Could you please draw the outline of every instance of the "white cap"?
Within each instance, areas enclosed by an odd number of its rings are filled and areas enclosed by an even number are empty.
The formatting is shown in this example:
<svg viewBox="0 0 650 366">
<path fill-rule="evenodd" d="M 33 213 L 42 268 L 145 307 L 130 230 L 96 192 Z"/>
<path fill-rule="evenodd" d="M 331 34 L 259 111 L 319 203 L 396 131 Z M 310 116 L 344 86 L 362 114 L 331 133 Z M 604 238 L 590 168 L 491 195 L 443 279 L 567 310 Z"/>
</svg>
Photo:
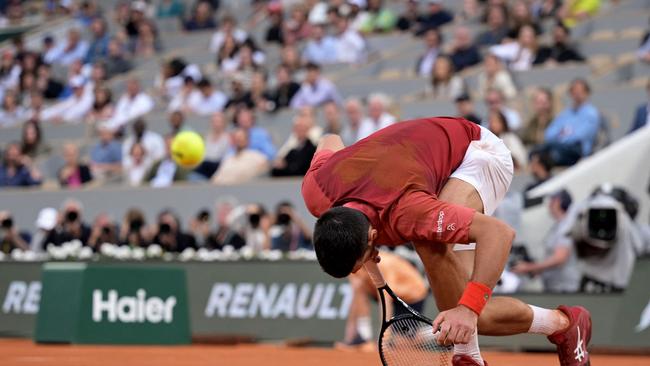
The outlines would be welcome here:
<svg viewBox="0 0 650 366">
<path fill-rule="evenodd" d="M 57 210 L 53 208 L 43 208 L 39 213 L 35 224 L 37 228 L 45 230 L 52 230 L 56 226 L 57 222 Z"/>
</svg>

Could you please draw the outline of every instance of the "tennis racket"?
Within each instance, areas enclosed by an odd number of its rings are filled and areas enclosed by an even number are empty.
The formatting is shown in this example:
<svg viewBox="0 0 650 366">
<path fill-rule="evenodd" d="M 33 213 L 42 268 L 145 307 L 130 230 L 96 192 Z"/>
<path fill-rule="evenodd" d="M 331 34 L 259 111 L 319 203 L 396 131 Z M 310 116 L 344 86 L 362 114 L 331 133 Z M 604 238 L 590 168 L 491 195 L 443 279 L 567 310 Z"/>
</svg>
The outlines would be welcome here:
<svg viewBox="0 0 650 366">
<path fill-rule="evenodd" d="M 432 325 L 433 321 L 414 310 L 394 293 L 384 279 L 375 261 L 367 261 L 364 267 L 378 290 L 382 309 L 382 322 L 378 344 L 381 361 L 384 366 L 450 366 L 454 347 L 439 345 L 436 341 Z M 393 314 L 387 314 L 386 293 L 393 299 Z"/>
</svg>

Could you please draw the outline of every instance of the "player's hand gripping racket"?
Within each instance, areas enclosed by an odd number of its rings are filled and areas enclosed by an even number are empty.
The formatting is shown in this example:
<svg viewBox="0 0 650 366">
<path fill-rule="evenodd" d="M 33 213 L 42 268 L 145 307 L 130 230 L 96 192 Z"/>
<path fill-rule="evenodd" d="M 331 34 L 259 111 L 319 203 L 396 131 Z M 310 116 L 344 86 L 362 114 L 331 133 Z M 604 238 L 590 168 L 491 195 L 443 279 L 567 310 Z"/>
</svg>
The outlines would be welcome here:
<svg viewBox="0 0 650 366">
<path fill-rule="evenodd" d="M 364 267 L 378 290 L 382 309 L 382 322 L 378 344 L 381 361 L 384 366 L 446 366 L 451 365 L 451 359 L 453 355 L 452 347 L 440 345 L 436 342 L 432 324 L 432 320 L 420 314 L 409 306 L 393 292 L 384 279 L 376 263 L 372 260 L 365 263 Z M 393 314 L 387 314 L 386 293 L 393 299 Z"/>
</svg>

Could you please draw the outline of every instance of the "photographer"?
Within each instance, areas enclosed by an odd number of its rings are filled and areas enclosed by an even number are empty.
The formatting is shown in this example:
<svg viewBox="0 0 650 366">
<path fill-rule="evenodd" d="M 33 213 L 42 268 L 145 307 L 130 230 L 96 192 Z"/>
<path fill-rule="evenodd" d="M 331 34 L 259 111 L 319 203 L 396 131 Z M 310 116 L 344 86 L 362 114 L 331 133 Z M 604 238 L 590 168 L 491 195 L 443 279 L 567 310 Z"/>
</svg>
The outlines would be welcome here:
<svg viewBox="0 0 650 366">
<path fill-rule="evenodd" d="M 53 208 L 50 207 L 41 209 L 35 223 L 37 230 L 32 237 L 30 244 L 30 250 L 37 252 L 41 252 L 47 248 L 47 245 L 51 244 L 57 246 L 61 244 L 61 235 L 57 228 L 58 220 L 58 212 Z"/>
<path fill-rule="evenodd" d="M 6 254 L 10 254 L 12 250 L 18 248 L 24 250 L 28 250 L 29 246 L 28 244 L 30 240 L 28 234 L 19 232 L 15 226 L 11 214 L 7 211 L 0 211 L 0 251 Z"/>
<path fill-rule="evenodd" d="M 233 198 L 225 198 L 217 201 L 215 205 L 215 209 L 217 226 L 217 230 L 210 234 L 206 242 L 206 246 L 211 249 L 221 249 L 225 246 L 229 245 L 238 250 L 246 244 L 244 237 L 233 227 L 233 223 L 237 210 L 237 201 Z"/>
<path fill-rule="evenodd" d="M 117 229 L 113 221 L 107 213 L 101 213 L 95 217 L 88 243 L 88 246 L 93 248 L 94 252 L 98 250 L 100 245 L 104 243 L 117 244 L 118 240 Z"/>
<path fill-rule="evenodd" d="M 196 241 L 193 235 L 182 232 L 178 218 L 169 210 L 163 210 L 158 216 L 158 225 L 157 232 L 153 239 L 153 243 L 159 244 L 165 251 L 172 252 L 181 252 L 187 248 L 196 248 Z"/>
<path fill-rule="evenodd" d="M 258 252 L 270 249 L 271 247 L 270 229 L 272 221 L 264 207 L 260 204 L 250 204 L 237 207 L 231 211 L 229 220 L 231 224 L 230 228 L 242 235 L 245 241 L 244 247 L 252 248 L 254 252 Z"/>
<path fill-rule="evenodd" d="M 83 222 L 82 215 L 83 207 L 80 201 L 70 199 L 65 201 L 62 207 L 61 214 L 62 218 L 61 229 L 61 242 L 65 242 L 75 240 L 80 240 L 83 245 L 87 245 L 90 237 L 91 231 L 90 227 L 85 223 Z"/>
<path fill-rule="evenodd" d="M 275 224 L 270 228 L 271 242 L 271 248 L 274 250 L 280 250 L 285 252 L 300 249 L 312 249 L 311 240 L 312 235 L 310 230 L 300 217 L 296 213 L 290 202 L 285 201 L 278 204 L 275 216 Z"/>
<path fill-rule="evenodd" d="M 206 209 L 201 209 L 194 218 L 190 220 L 190 231 L 196 239 L 197 245 L 199 247 L 205 247 L 209 240 L 210 235 L 211 231 L 210 216 L 210 212 Z"/>
<path fill-rule="evenodd" d="M 130 208 L 126 213 L 123 219 L 120 229 L 119 241 L 123 245 L 127 245 L 133 247 L 145 247 L 149 245 L 151 241 L 152 233 L 147 227 L 144 215 L 141 210 L 134 208 Z"/>
</svg>

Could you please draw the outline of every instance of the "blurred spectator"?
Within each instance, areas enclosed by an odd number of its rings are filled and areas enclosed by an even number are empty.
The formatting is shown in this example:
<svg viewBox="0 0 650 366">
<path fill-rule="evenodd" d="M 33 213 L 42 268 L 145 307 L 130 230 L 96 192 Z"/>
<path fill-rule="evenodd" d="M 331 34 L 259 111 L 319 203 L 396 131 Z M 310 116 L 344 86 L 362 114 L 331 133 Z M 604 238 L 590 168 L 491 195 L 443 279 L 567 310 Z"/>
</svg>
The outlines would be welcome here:
<svg viewBox="0 0 650 366">
<path fill-rule="evenodd" d="M 337 41 L 332 37 L 326 34 L 326 30 L 324 25 L 315 25 L 311 33 L 311 39 L 306 44 L 301 57 L 307 62 L 311 62 L 319 64 L 328 64 L 337 62 Z"/>
<path fill-rule="evenodd" d="M 152 240 L 152 242 L 160 245 L 166 252 L 175 252 L 179 253 L 188 248 L 192 248 L 196 249 L 196 240 L 194 236 L 183 231 L 180 225 L 180 221 L 172 211 L 167 209 L 159 213 L 157 223 L 157 230 Z"/>
<path fill-rule="evenodd" d="M 208 116 L 223 110 L 228 101 L 228 99 L 226 95 L 220 91 L 214 89 L 211 83 L 208 79 L 203 79 L 197 83 L 197 90 L 190 94 L 187 101 L 187 111 L 200 116 Z"/>
<path fill-rule="evenodd" d="M 51 152 L 51 147 L 43 140 L 40 126 L 38 122 L 34 120 L 29 120 L 24 123 L 22 130 L 21 151 L 22 154 L 32 159 L 44 156 Z"/>
<path fill-rule="evenodd" d="M 631 133 L 645 126 L 650 125 L 650 78 L 646 84 L 647 98 L 647 102 L 640 105 L 638 107 L 635 114 L 631 129 L 628 133 Z"/>
<path fill-rule="evenodd" d="M 267 250 L 271 249 L 271 242 L 270 231 L 272 220 L 264 207 L 260 204 L 252 204 L 245 207 L 245 213 L 247 220 L 243 230 L 246 243 L 246 247 L 251 248 L 254 252 L 258 253 L 263 250 Z"/>
<path fill-rule="evenodd" d="M 50 244 L 57 246 L 61 244 L 60 233 L 57 229 L 58 219 L 58 213 L 56 209 L 49 207 L 40 210 L 35 222 L 36 230 L 32 237 L 28 248 L 36 253 L 44 251 Z"/>
<path fill-rule="evenodd" d="M 144 214 L 140 209 L 134 208 L 130 208 L 125 214 L 120 227 L 120 231 L 119 240 L 120 244 L 135 247 L 145 247 L 149 245 L 152 237 L 152 232 L 147 226 L 146 220 Z"/>
<path fill-rule="evenodd" d="M 263 52 L 256 47 L 252 42 L 247 42 L 240 46 L 237 53 L 233 57 L 223 60 L 221 64 L 221 70 L 226 73 L 231 77 L 239 77 L 240 80 L 247 89 L 250 88 L 252 76 L 255 72 L 259 71 L 265 60 L 265 56 Z"/>
<path fill-rule="evenodd" d="M 530 159 L 529 166 L 531 173 L 534 179 L 531 183 L 526 186 L 525 191 L 526 192 L 535 188 L 548 180 L 552 177 L 552 170 L 554 167 L 554 163 L 549 155 L 544 153 L 532 151 L 530 155 Z"/>
<path fill-rule="evenodd" d="M 116 39 L 111 39 L 108 44 L 108 54 L 104 60 L 106 68 L 107 77 L 112 77 L 116 75 L 128 72 L 132 67 L 131 63 L 125 55 L 124 50 L 120 41 Z"/>
<path fill-rule="evenodd" d="M 216 24 L 213 18 L 213 10 L 211 4 L 207 1 L 199 1 L 196 6 L 190 18 L 185 21 L 183 25 L 184 30 L 189 31 L 198 31 L 212 29 L 216 28 Z"/>
<path fill-rule="evenodd" d="M 45 107 L 45 102 L 43 97 L 41 93 L 36 90 L 32 90 L 29 94 L 29 99 L 27 104 L 26 113 L 27 118 L 26 121 L 30 121 L 31 120 L 36 121 L 40 123 L 41 118 L 41 114 Z"/>
<path fill-rule="evenodd" d="M 284 65 L 280 65 L 276 70 L 276 79 L 275 86 L 267 91 L 266 95 L 271 103 L 272 110 L 277 110 L 285 108 L 289 106 L 291 101 L 300 88 L 300 85 L 292 79 L 289 69 Z"/>
<path fill-rule="evenodd" d="M 514 168 L 516 172 L 521 171 L 526 169 L 527 161 L 527 152 L 523 144 L 517 135 L 511 132 L 510 131 L 505 117 L 500 111 L 492 110 L 488 117 L 488 124 L 489 130 L 502 140 L 506 146 L 511 152 L 513 158 Z"/>
<path fill-rule="evenodd" d="M 110 89 L 104 86 L 100 86 L 94 89 L 94 101 L 92 107 L 86 117 L 86 121 L 90 123 L 98 123 L 109 120 L 113 116 L 114 112 L 114 105 L 112 99 L 112 93 Z"/>
<path fill-rule="evenodd" d="M 600 8 L 601 0 L 566 0 L 557 13 L 565 25 L 570 28 L 583 21 L 588 19 L 597 14 Z"/>
<path fill-rule="evenodd" d="M 53 63 L 55 59 L 58 55 L 58 49 L 56 45 L 55 40 L 52 35 L 47 34 L 43 39 L 42 44 L 41 54 L 43 58 L 44 63 L 49 65 Z"/>
<path fill-rule="evenodd" d="M 361 122 L 358 133 L 358 139 L 362 139 L 381 129 L 393 124 L 396 122 L 396 118 L 386 110 L 389 106 L 390 102 L 389 98 L 385 95 L 377 93 L 373 93 L 368 98 L 368 111 L 367 116 Z"/>
<path fill-rule="evenodd" d="M 425 51 L 418 59 L 416 63 L 416 72 L 418 76 L 429 78 L 432 74 L 433 66 L 435 63 L 436 59 L 441 52 L 440 48 L 442 41 L 440 32 L 436 29 L 430 29 L 424 34 Z"/>
<path fill-rule="evenodd" d="M 529 70 L 532 66 L 537 56 L 538 46 L 535 31 L 533 27 L 529 25 L 523 25 L 519 30 L 517 41 L 493 46 L 490 48 L 490 52 L 498 57 L 507 63 L 509 68 L 516 71 Z"/>
<path fill-rule="evenodd" d="M 472 42 L 472 38 L 469 28 L 462 26 L 458 26 L 454 31 L 454 39 L 451 50 L 451 58 L 457 72 L 459 72 L 468 67 L 473 66 L 481 62 L 481 56 L 476 46 Z"/>
<path fill-rule="evenodd" d="M 579 290 L 580 276 L 573 240 L 564 227 L 569 223 L 565 218 L 572 202 L 570 194 L 564 189 L 551 195 L 548 206 L 550 213 L 554 220 L 553 225 L 546 234 L 543 240 L 544 250 L 544 259 L 539 262 L 519 262 L 510 270 L 515 273 L 522 274 L 541 275 L 544 285 L 544 292 L 575 292 Z"/>
<path fill-rule="evenodd" d="M 43 97 L 48 100 L 57 99 L 61 94 L 65 86 L 62 83 L 51 76 L 51 66 L 48 64 L 42 64 L 38 66 L 37 71 L 36 87 L 40 93 L 42 93 Z"/>
<path fill-rule="evenodd" d="M 528 3 L 524 0 L 515 0 L 511 8 L 512 10 L 509 14 L 511 25 L 510 29 L 508 33 L 508 38 L 513 39 L 517 38 L 520 32 L 521 27 L 525 26 L 529 26 L 533 28 L 536 36 L 542 33 L 542 29 L 533 17 Z"/>
<path fill-rule="evenodd" d="M 488 28 L 477 36 L 476 41 L 476 45 L 480 47 L 485 46 L 490 46 L 501 43 L 508 33 L 508 27 L 506 21 L 507 20 L 506 13 L 506 8 L 503 6 L 493 5 L 488 7 L 487 16 L 487 24 Z"/>
<path fill-rule="evenodd" d="M 194 79 L 189 76 L 185 76 L 182 85 L 177 92 L 170 95 L 171 99 L 168 105 L 168 111 L 172 112 L 175 111 L 181 111 L 185 113 L 190 112 L 189 105 L 189 99 L 193 94 L 200 93 L 196 88 L 196 84 Z M 194 98 L 200 98 L 200 95 Z"/>
<path fill-rule="evenodd" d="M 217 230 L 211 233 L 206 241 L 206 246 L 210 249 L 221 249 L 226 246 L 229 245 L 235 249 L 239 249 L 245 245 L 245 238 L 232 227 L 232 214 L 237 205 L 236 200 L 232 198 L 225 197 L 217 200 L 215 204 L 215 213 L 217 225 Z"/>
<path fill-rule="evenodd" d="M 0 127 L 8 127 L 20 124 L 27 119 L 28 115 L 27 111 L 19 102 L 17 93 L 10 89 L 5 91 L 3 96 L 2 103 L 0 110 Z"/>
<path fill-rule="evenodd" d="M 249 147 L 248 134 L 245 129 L 239 128 L 232 133 L 232 142 L 235 152 L 229 155 L 223 159 L 218 169 L 212 178 L 213 183 L 219 185 L 226 185 L 241 184 L 267 172 L 268 170 L 269 161 L 265 155 L 260 152 Z"/>
<path fill-rule="evenodd" d="M 308 169 L 316 149 L 316 145 L 312 141 L 309 136 L 310 129 L 314 128 L 313 118 L 308 114 L 300 114 L 294 117 L 292 135 L 287 142 L 280 150 L 275 160 L 272 165 L 271 175 L 276 177 L 281 176 L 304 176 Z M 287 145 L 293 145 L 286 148 L 284 147 Z M 296 141 L 291 142 L 292 138 Z"/>
<path fill-rule="evenodd" d="M 183 127 L 185 119 L 184 114 L 180 111 L 174 111 L 169 114 L 169 118 L 170 132 L 167 136 L 175 136 Z"/>
<path fill-rule="evenodd" d="M 479 97 L 484 97 L 487 90 L 491 88 L 500 90 L 503 95 L 507 100 L 511 100 L 517 96 L 517 90 L 511 75 L 507 70 L 505 70 L 501 61 L 498 57 L 493 54 L 486 55 L 482 69 L 478 76 L 478 87 Z"/>
<path fill-rule="evenodd" d="M 158 2 L 156 12 L 156 17 L 160 19 L 175 18 L 179 18 L 183 16 L 184 12 L 184 3 L 180 0 L 162 0 Z"/>
<path fill-rule="evenodd" d="M 190 171 L 179 166 L 175 163 L 171 157 L 170 148 L 173 136 L 169 135 L 165 137 L 165 153 L 164 157 L 154 162 L 150 169 L 145 176 L 145 181 L 149 182 L 152 187 L 158 188 L 171 186 L 174 182 L 186 180 L 190 172 Z"/>
<path fill-rule="evenodd" d="M 272 111 L 275 107 L 275 103 L 269 101 L 269 96 L 267 93 L 267 78 L 265 73 L 261 71 L 256 71 L 252 76 L 251 86 L 249 92 L 251 103 L 255 109 L 259 111 L 268 112 Z"/>
<path fill-rule="evenodd" d="M 570 31 L 567 27 L 560 23 L 558 23 L 553 30 L 553 44 L 549 47 L 541 47 L 537 53 L 534 64 L 540 64 L 550 62 L 561 63 L 573 61 L 580 62 L 585 61 L 584 57 L 580 54 L 570 42 Z"/>
<path fill-rule="evenodd" d="M 74 240 L 79 240 L 84 246 L 88 244 L 88 240 L 90 236 L 91 230 L 89 226 L 83 221 L 83 206 L 81 202 L 74 199 L 68 199 L 62 204 L 61 211 L 61 222 L 59 223 L 62 243 Z"/>
<path fill-rule="evenodd" d="M 242 108 L 254 109 L 256 105 L 252 97 L 251 91 L 246 89 L 244 85 L 244 78 L 235 75 L 231 80 L 231 86 L 228 101 L 225 107 L 226 110 L 230 111 L 234 111 L 234 115 L 236 116 L 237 111 Z"/>
<path fill-rule="evenodd" d="M 641 40 L 640 45 L 636 53 L 639 60 L 644 62 L 646 63 L 650 63 L 650 29 L 646 31 Z"/>
<path fill-rule="evenodd" d="M 396 27 L 397 18 L 393 11 L 383 5 L 384 0 L 367 0 L 366 10 L 362 14 L 359 29 L 360 32 L 365 33 L 383 33 L 392 31 Z"/>
<path fill-rule="evenodd" d="M 14 55 L 9 49 L 0 52 L 2 52 L 0 60 L 0 91 L 2 90 L 15 89 L 19 84 L 21 71 L 21 67 L 19 63 L 15 59 Z"/>
<path fill-rule="evenodd" d="M 453 19 L 453 14 L 443 8 L 441 0 L 426 0 L 428 7 L 427 13 L 421 16 L 417 20 L 417 24 L 415 27 L 415 35 L 420 36 L 430 29 L 434 29 L 452 21 Z"/>
<path fill-rule="evenodd" d="M 301 249 L 312 249 L 311 241 L 312 233 L 310 229 L 296 212 L 292 204 L 287 201 L 278 203 L 276 210 L 274 223 L 269 230 L 271 238 L 271 249 L 286 252 Z"/>
<path fill-rule="evenodd" d="M 291 9 L 289 19 L 286 20 L 283 25 L 283 35 L 282 35 L 284 43 L 289 42 L 292 44 L 298 41 L 301 41 L 309 38 L 313 29 L 312 25 L 308 21 L 308 10 L 306 4 L 296 3 Z"/>
<path fill-rule="evenodd" d="M 296 47 L 288 45 L 282 48 L 281 57 L 281 64 L 285 66 L 289 70 L 289 74 L 293 76 L 296 80 L 302 80 L 301 74 L 302 64 L 298 51 Z"/>
<path fill-rule="evenodd" d="M 215 112 L 211 118 L 211 126 L 209 131 L 205 137 L 205 156 L 203 162 L 194 170 L 209 179 L 212 176 L 218 168 L 220 163 L 226 155 L 230 149 L 230 137 L 227 131 L 227 124 L 225 116 L 222 112 Z"/>
<path fill-rule="evenodd" d="M 419 17 L 419 0 L 408 0 L 404 2 L 406 7 L 404 11 L 400 15 L 397 20 L 396 25 L 398 29 L 402 31 L 406 31 L 413 30 L 418 21 Z"/>
<path fill-rule="evenodd" d="M 41 182 L 41 174 L 32 164 L 31 159 L 21 154 L 21 149 L 18 143 L 12 142 L 7 145 L 4 151 L 4 158 L 0 167 L 0 187 L 13 187 L 39 185 Z"/>
<path fill-rule="evenodd" d="M 16 249 L 29 250 L 29 243 L 31 239 L 27 233 L 21 232 L 16 228 L 12 217 L 9 211 L 0 211 L 0 252 L 6 254 L 10 254 L 12 250 Z"/>
<path fill-rule="evenodd" d="M 356 30 L 349 26 L 349 21 L 347 17 L 342 16 L 337 19 L 335 24 L 336 34 L 336 58 L 339 63 L 360 63 L 365 60 L 366 52 L 366 43 L 362 36 Z"/>
<path fill-rule="evenodd" d="M 201 209 L 189 222 L 189 232 L 195 237 L 196 241 L 197 247 L 207 247 L 211 232 L 211 219 L 209 210 L 205 209 Z"/>
<path fill-rule="evenodd" d="M 247 139 L 249 143 L 248 147 L 251 149 L 256 150 L 264 154 L 269 161 L 274 161 L 277 151 L 273 143 L 270 133 L 264 127 L 255 126 L 255 115 L 253 111 L 247 108 L 242 108 L 237 112 L 236 119 L 236 126 L 247 132 Z"/>
<path fill-rule="evenodd" d="M 52 51 L 53 55 L 50 55 L 50 63 L 59 64 L 66 66 L 76 61 L 83 60 L 85 59 L 88 52 L 89 46 L 88 42 L 81 38 L 81 34 L 79 29 L 73 28 L 68 31 L 67 39 L 64 43 L 57 46 L 56 50 Z"/>
<path fill-rule="evenodd" d="M 318 107 L 329 101 L 333 101 L 340 105 L 341 98 L 335 85 L 329 80 L 321 77 L 321 71 L 319 65 L 312 63 L 308 63 L 306 67 L 307 71 L 307 74 L 304 82 L 299 90 L 292 99 L 290 103 L 292 108 L 297 109 L 307 106 L 312 107 Z"/>
<path fill-rule="evenodd" d="M 91 230 L 87 245 L 97 251 L 102 244 L 104 243 L 119 244 L 119 235 L 117 226 L 113 219 L 106 213 L 100 213 L 95 218 L 91 227 Z"/>
<path fill-rule="evenodd" d="M 150 153 L 145 149 L 144 144 L 140 142 L 136 142 L 130 146 L 127 154 L 123 156 L 122 165 L 122 169 L 125 179 L 125 183 L 131 186 L 140 186 L 144 181 L 146 174 L 151 168 L 155 159 L 153 159 Z"/>
<path fill-rule="evenodd" d="M 66 164 L 59 170 L 58 175 L 59 182 L 62 187 L 71 188 L 78 188 L 89 182 L 93 179 L 90 169 L 87 165 L 80 162 L 79 157 L 79 153 L 77 145 L 73 143 L 67 143 L 63 145 L 63 158 Z"/>
<path fill-rule="evenodd" d="M 123 159 L 127 160 L 133 145 L 139 143 L 142 145 L 148 157 L 153 160 L 156 161 L 164 157 L 165 153 L 165 141 L 158 133 L 148 130 L 146 120 L 139 118 L 132 124 L 133 134 L 128 136 L 124 141 L 122 145 L 122 153 Z"/>
<path fill-rule="evenodd" d="M 324 104 L 323 109 L 323 116 L 325 124 L 323 134 L 341 134 L 342 129 L 343 127 L 341 119 L 341 115 L 339 107 L 336 103 L 331 101 Z"/>
<path fill-rule="evenodd" d="M 345 145 L 349 146 L 360 140 L 362 138 L 360 134 L 360 128 L 365 117 L 363 111 L 363 106 L 361 101 L 357 98 L 349 98 L 345 104 L 345 109 L 348 123 L 344 127 L 341 133 L 341 137 Z"/>
<path fill-rule="evenodd" d="M 86 28 L 91 27 L 93 20 L 94 20 L 101 16 L 101 10 L 94 1 L 90 0 L 82 1 L 74 17 Z"/>
<path fill-rule="evenodd" d="M 46 108 L 39 114 L 42 121 L 58 123 L 78 123 L 83 122 L 85 117 L 92 109 L 94 101 L 94 96 L 84 93 L 84 80 L 79 75 L 70 81 L 70 85 L 72 88 L 72 95 L 61 101 Z"/>
<path fill-rule="evenodd" d="M 92 34 L 92 39 L 89 45 L 88 49 L 83 62 L 91 64 L 98 60 L 105 58 L 108 54 L 108 46 L 110 39 L 110 37 L 105 20 L 101 18 L 95 18 L 90 25 L 90 30 Z"/>
<path fill-rule="evenodd" d="M 209 47 L 210 53 L 217 54 L 222 47 L 227 38 L 234 40 L 236 44 L 242 44 L 248 37 L 247 33 L 243 30 L 237 27 L 236 19 L 231 15 L 224 15 L 222 18 L 219 28 L 212 36 Z"/>
<path fill-rule="evenodd" d="M 581 158 L 591 154 L 596 137 L 600 127 L 600 118 L 599 113 L 595 106 L 589 102 L 590 87 L 584 79 L 576 79 L 571 83 L 569 91 L 573 104 L 557 115 L 545 131 L 544 143 L 535 147 L 534 150 L 548 153 L 556 165 L 565 166 L 573 165 Z"/>
<path fill-rule="evenodd" d="M 534 0 L 531 6 L 533 15 L 537 18 L 541 19 L 552 18 L 556 18 L 557 13 L 562 5 L 563 1 L 559 0 Z"/>
<path fill-rule="evenodd" d="M 98 126 L 99 141 L 90 149 L 90 158 L 92 174 L 96 178 L 107 178 L 116 176 L 121 172 L 122 164 L 122 147 L 120 142 L 116 140 L 114 131 L 103 123 Z"/>
<path fill-rule="evenodd" d="M 154 23 L 148 20 L 140 22 L 137 36 L 133 44 L 133 49 L 132 51 L 135 56 L 142 57 L 150 57 L 161 51 L 163 47 L 161 41 Z"/>
<path fill-rule="evenodd" d="M 509 130 L 516 131 L 520 129 L 522 124 L 521 117 L 517 111 L 513 109 L 506 106 L 504 97 L 502 93 L 499 89 L 492 88 L 488 88 L 485 95 L 485 102 L 487 105 L 489 112 L 496 111 L 501 112 L 506 118 L 508 125 Z"/>
<path fill-rule="evenodd" d="M 522 139 L 525 144 L 530 145 L 535 145 L 543 143 L 545 130 L 554 118 L 554 105 L 552 92 L 546 88 L 538 88 L 533 92 L 532 99 L 532 104 L 533 114 L 529 120 L 522 133 Z"/>
<path fill-rule="evenodd" d="M 269 44 L 284 44 L 284 40 L 283 31 L 284 23 L 283 12 L 281 8 L 276 10 L 269 9 L 268 13 L 269 19 L 269 26 L 266 30 L 264 40 Z M 274 6 L 280 3 L 275 3 L 271 2 L 268 7 Z"/>
<path fill-rule="evenodd" d="M 478 0 L 463 0 L 463 5 L 461 10 L 456 17 L 460 20 L 464 22 L 477 24 L 483 21 L 483 15 L 481 11 L 481 7 Z"/>
<path fill-rule="evenodd" d="M 165 98 L 172 99 L 182 90 L 186 82 L 187 81 L 191 81 L 193 85 L 196 80 L 202 79 L 201 71 L 196 64 L 189 64 L 182 58 L 177 57 L 165 62 L 161 66 L 161 72 L 157 77 L 155 83 L 160 92 Z"/>
<path fill-rule="evenodd" d="M 109 125 L 115 129 L 120 129 L 129 122 L 143 116 L 151 111 L 154 106 L 154 99 L 141 89 L 139 80 L 133 76 L 126 81 L 126 92 L 119 99 L 116 105 L 114 116 L 109 121 Z"/>
<path fill-rule="evenodd" d="M 466 87 L 462 78 L 454 72 L 454 65 L 450 57 L 443 55 L 437 57 L 432 69 L 430 81 L 430 85 L 426 90 L 425 94 L 429 94 L 436 98 L 453 100 L 462 94 L 466 92 Z"/>
<path fill-rule="evenodd" d="M 477 124 L 481 124 L 481 119 L 476 113 L 472 101 L 471 97 L 467 94 L 462 94 L 456 98 L 455 102 L 457 110 L 457 115 L 468 120 Z"/>
</svg>

